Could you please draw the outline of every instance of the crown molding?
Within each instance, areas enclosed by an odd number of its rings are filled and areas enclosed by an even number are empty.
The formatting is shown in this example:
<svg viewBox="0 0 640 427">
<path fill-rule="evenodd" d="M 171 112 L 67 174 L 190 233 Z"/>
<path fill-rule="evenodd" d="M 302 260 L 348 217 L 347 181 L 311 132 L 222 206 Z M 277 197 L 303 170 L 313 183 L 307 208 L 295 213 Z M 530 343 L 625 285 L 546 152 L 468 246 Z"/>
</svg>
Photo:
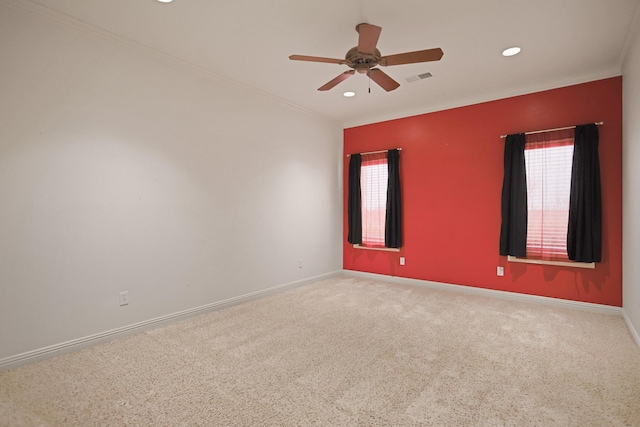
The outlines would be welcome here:
<svg viewBox="0 0 640 427">
<path fill-rule="evenodd" d="M 443 103 L 430 105 L 427 107 L 417 107 L 400 110 L 391 114 L 370 115 L 343 122 L 342 125 L 345 129 L 360 126 L 425 114 L 484 103 L 524 95 L 601 80 L 622 75 L 622 70 L 617 66 L 595 73 L 577 75 L 560 79 L 542 82 L 538 82 L 528 85 L 524 85 L 517 88 L 500 91 L 486 92 L 472 97 L 462 98 Z"/>
<path fill-rule="evenodd" d="M 640 1 L 636 5 L 635 11 L 633 15 L 629 29 L 627 33 L 617 61 L 618 65 L 621 70 L 624 70 L 629 53 L 631 47 L 638 36 L 640 28 Z"/>
<path fill-rule="evenodd" d="M 72 28 L 113 43 L 125 48 L 187 72 L 193 75 L 220 85 L 232 85 L 237 89 L 249 92 L 276 103 L 340 126 L 338 121 L 284 99 L 211 70 L 129 39 L 84 21 L 28 0 L 0 0 L 9 6 L 41 17 L 53 22 Z"/>
</svg>

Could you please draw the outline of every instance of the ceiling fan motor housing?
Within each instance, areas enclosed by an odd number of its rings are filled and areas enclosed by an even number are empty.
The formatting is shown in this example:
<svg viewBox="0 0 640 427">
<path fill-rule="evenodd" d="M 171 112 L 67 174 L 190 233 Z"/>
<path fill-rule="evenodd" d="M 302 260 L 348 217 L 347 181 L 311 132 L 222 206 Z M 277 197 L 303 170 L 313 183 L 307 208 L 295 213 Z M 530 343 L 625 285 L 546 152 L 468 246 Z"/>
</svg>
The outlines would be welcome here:
<svg viewBox="0 0 640 427">
<path fill-rule="evenodd" d="M 366 73 L 372 68 L 379 64 L 380 60 L 382 56 L 379 50 L 375 48 L 375 53 L 373 54 L 363 53 L 358 51 L 358 47 L 357 46 L 350 49 L 347 53 L 345 57 L 346 65 L 354 69 L 360 73 Z"/>
</svg>

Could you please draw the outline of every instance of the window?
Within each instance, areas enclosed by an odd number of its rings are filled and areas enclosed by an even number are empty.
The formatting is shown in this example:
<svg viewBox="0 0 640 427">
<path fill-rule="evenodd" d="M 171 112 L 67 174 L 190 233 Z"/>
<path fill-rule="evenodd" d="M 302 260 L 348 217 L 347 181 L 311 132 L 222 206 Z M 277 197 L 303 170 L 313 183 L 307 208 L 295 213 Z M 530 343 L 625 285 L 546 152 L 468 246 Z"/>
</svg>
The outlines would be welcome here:
<svg viewBox="0 0 640 427">
<path fill-rule="evenodd" d="M 527 187 L 527 227 L 526 250 L 527 258 L 555 261 L 568 261 L 567 244 L 567 237 L 571 183 L 571 176 L 574 145 L 573 129 L 560 132 L 549 132 L 527 135 L 524 151 Z"/>
<path fill-rule="evenodd" d="M 399 153 L 401 149 L 393 149 L 387 151 L 350 155 L 349 167 L 347 208 L 348 212 L 348 242 L 357 247 L 397 251 L 402 245 L 402 216 L 401 193 L 399 166 Z"/>
<path fill-rule="evenodd" d="M 387 197 L 388 169 L 387 154 L 386 153 L 381 153 L 362 155 L 361 175 L 362 215 L 362 241 L 361 246 L 373 248 L 385 248 L 385 228 Z"/>
<path fill-rule="evenodd" d="M 591 268 L 595 268 L 595 263 L 601 261 L 602 243 L 602 208 L 598 151 L 599 135 L 596 123 L 590 123 L 560 130 L 514 134 L 506 135 L 504 158 L 504 175 L 502 191 L 502 222 L 500 232 L 500 254 L 513 261 Z"/>
</svg>

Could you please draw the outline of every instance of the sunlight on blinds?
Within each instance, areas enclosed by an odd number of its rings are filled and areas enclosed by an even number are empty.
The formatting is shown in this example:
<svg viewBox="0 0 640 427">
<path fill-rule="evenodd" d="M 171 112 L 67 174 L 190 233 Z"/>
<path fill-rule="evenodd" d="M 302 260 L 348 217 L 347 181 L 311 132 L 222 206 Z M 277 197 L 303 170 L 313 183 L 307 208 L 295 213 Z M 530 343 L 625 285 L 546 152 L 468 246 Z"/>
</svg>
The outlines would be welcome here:
<svg viewBox="0 0 640 427">
<path fill-rule="evenodd" d="M 369 247 L 379 247 L 381 248 L 385 246 L 385 226 L 387 194 L 388 176 L 387 153 L 379 153 L 381 154 L 363 155 L 362 159 L 361 176 L 362 208 L 362 246 Z"/>
<path fill-rule="evenodd" d="M 573 152 L 573 138 L 567 138 L 538 142 L 527 142 L 525 149 L 525 157 L 527 188 L 528 219 L 527 236 L 527 257 L 549 260 L 568 260 L 567 249 L 567 234 Z"/>
</svg>

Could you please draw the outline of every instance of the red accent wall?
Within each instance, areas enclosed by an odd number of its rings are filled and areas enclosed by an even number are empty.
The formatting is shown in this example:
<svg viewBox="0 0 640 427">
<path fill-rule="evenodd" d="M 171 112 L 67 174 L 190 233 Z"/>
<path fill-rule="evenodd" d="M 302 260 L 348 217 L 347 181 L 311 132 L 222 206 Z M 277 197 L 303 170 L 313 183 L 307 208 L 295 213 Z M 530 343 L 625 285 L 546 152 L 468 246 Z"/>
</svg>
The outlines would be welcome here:
<svg viewBox="0 0 640 427">
<path fill-rule="evenodd" d="M 348 157 L 344 161 L 344 269 L 565 299 L 616 306 L 622 305 L 622 76 L 567 87 L 348 129 L 344 130 L 344 154 L 401 147 L 401 181 L 403 194 L 404 246 L 399 253 L 356 249 L 347 242 L 347 213 Z M 501 196 L 504 142 L 499 135 L 580 124 L 604 120 L 604 126 L 600 126 L 600 153 L 603 206 L 603 262 L 596 264 L 596 270 L 514 263 L 499 255 L 499 237 L 501 221 Z M 497 277 L 496 266 L 505 266 L 505 277 Z M 406 257 L 406 266 L 399 266 L 399 256 Z"/>
</svg>

